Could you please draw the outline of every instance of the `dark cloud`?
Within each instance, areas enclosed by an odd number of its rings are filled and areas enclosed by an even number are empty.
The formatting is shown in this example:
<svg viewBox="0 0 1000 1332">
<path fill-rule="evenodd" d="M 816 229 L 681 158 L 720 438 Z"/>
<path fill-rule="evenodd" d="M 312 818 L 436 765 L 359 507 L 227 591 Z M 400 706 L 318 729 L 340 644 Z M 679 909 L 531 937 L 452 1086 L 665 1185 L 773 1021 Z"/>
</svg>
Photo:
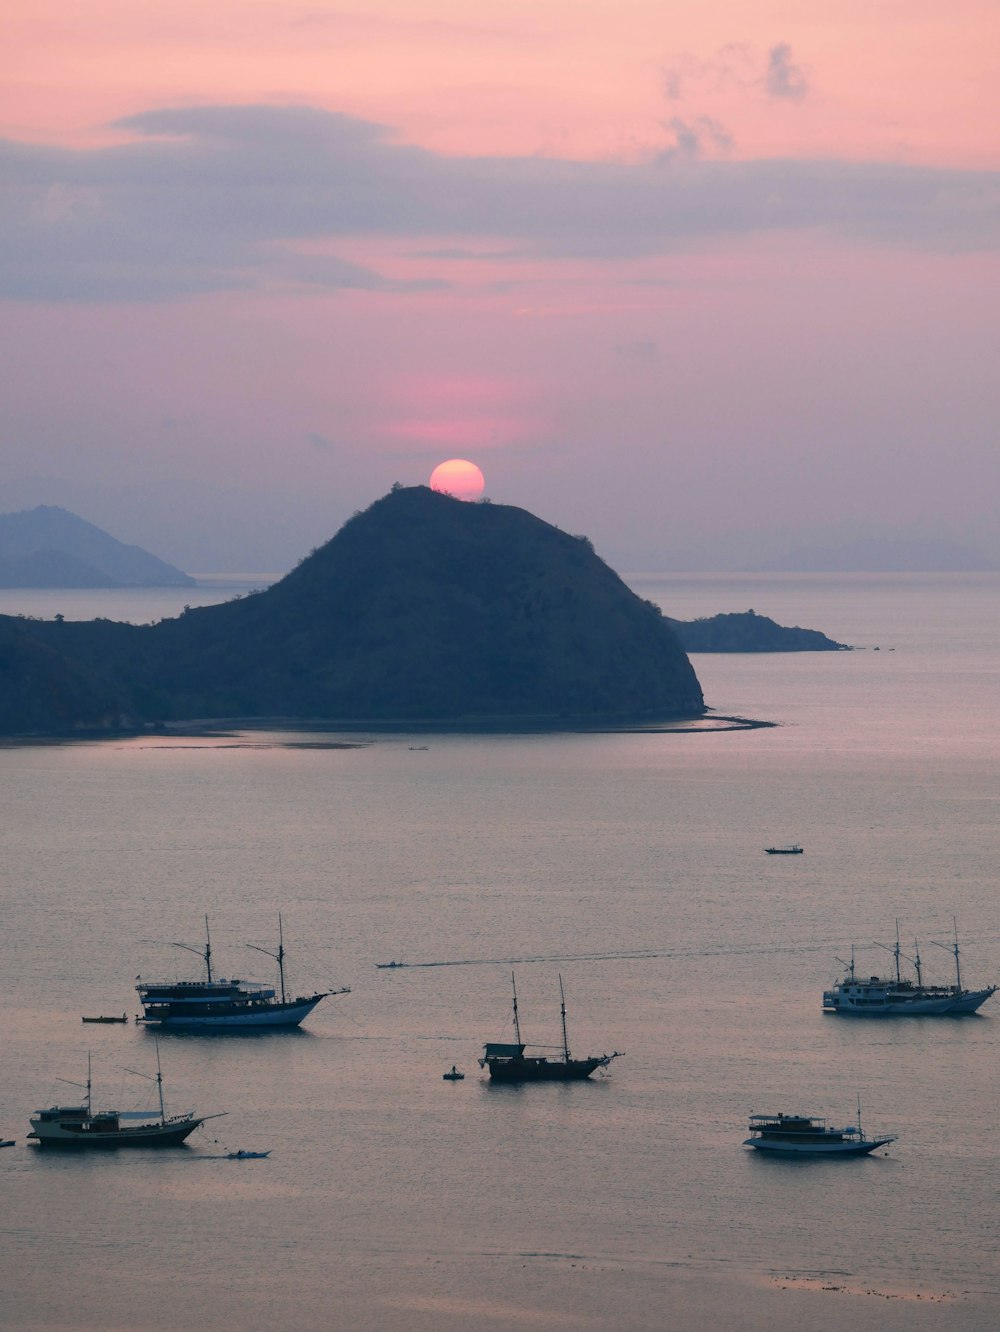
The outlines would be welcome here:
<svg viewBox="0 0 1000 1332">
<path fill-rule="evenodd" d="M 728 152 L 733 146 L 732 136 L 720 123 L 707 116 L 700 116 L 688 121 L 676 116 L 664 123 L 664 127 L 674 136 L 674 144 L 660 153 L 657 161 L 664 162 L 678 157 L 693 158 L 703 155 L 707 147 L 722 152 Z"/>
<path fill-rule="evenodd" d="M 630 257 L 665 253 L 710 238 L 774 230 L 819 229 L 888 243 L 954 249 L 997 246 L 1000 211 L 1000 173 L 828 160 L 708 161 L 703 149 L 725 147 L 726 130 L 704 117 L 672 124 L 676 147 L 649 163 L 595 162 L 547 158 L 446 156 L 399 142 L 381 125 L 309 108 L 243 106 L 160 110 L 129 118 L 118 126 L 137 137 L 123 145 L 80 151 L 9 142 L 0 145 L 0 293 L 14 298 L 56 300 L 157 300 L 203 292 L 283 285 L 293 289 L 405 290 L 434 284 L 392 282 L 373 270 L 326 253 L 338 237 L 406 238 L 408 250 L 421 239 L 450 238 L 457 247 L 487 238 L 527 257 Z"/>
<path fill-rule="evenodd" d="M 326 453 L 333 451 L 336 447 L 331 439 L 325 435 L 319 432 L 309 432 L 307 435 L 308 442 L 319 452 Z"/>
<path fill-rule="evenodd" d="M 802 68 L 793 62 L 791 47 L 785 43 L 778 43 L 768 51 L 765 81 L 765 86 L 769 95 L 775 98 L 791 100 L 802 100 L 808 94 L 808 84 Z"/>
</svg>

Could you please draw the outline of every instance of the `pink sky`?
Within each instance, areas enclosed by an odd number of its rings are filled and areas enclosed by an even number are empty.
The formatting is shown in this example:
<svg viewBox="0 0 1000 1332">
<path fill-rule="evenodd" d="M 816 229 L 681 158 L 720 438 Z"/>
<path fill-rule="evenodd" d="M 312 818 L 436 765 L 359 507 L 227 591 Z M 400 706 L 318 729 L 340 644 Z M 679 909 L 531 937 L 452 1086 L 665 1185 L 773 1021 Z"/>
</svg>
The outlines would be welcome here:
<svg viewBox="0 0 1000 1332">
<path fill-rule="evenodd" d="M 666 3 L 662 0 L 448 0 L 321 3 L 41 0 L 7 20 L 7 80 L 0 97 L 3 149 L 4 420 L 0 429 L 0 510 L 56 502 L 189 568 L 283 569 L 396 481 L 422 483 L 444 457 L 469 457 L 485 471 L 488 495 L 590 536 L 617 568 L 745 565 L 799 545 L 879 534 L 961 540 L 1000 561 L 993 497 L 1000 491 L 997 413 L 1000 13 L 995 3 Z"/>
</svg>

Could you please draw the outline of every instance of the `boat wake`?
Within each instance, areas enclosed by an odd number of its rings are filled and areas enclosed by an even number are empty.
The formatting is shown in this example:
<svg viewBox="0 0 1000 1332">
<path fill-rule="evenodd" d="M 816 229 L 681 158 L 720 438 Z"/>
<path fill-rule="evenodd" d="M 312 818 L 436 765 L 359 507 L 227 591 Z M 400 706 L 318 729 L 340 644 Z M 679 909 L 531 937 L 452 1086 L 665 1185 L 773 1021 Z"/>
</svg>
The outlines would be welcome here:
<svg viewBox="0 0 1000 1332">
<path fill-rule="evenodd" d="M 778 955 L 792 953 L 819 952 L 831 947 L 831 941 L 796 945 L 751 945 L 722 948 L 650 949 L 619 950 L 568 954 L 532 955 L 463 959 L 446 959 L 406 962 L 401 961 L 390 964 L 376 964 L 381 969 L 413 969 L 445 967 L 543 964 L 572 962 L 632 960 L 681 959 L 739 955 Z"/>
</svg>

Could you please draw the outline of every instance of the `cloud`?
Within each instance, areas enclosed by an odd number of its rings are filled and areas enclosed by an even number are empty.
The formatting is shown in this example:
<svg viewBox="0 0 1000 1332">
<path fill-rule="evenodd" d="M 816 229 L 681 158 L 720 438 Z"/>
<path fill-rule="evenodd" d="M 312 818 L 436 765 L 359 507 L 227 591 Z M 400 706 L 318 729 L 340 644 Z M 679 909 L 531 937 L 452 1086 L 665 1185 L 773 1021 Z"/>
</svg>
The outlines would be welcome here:
<svg viewBox="0 0 1000 1332">
<path fill-rule="evenodd" d="M 322 453 L 328 453 L 334 451 L 336 447 L 331 439 L 322 433 L 318 432 L 308 432 L 306 438 L 315 450 Z"/>
<path fill-rule="evenodd" d="M 306 107 L 236 106 L 154 110 L 118 123 L 134 139 L 109 148 L 72 150 L 14 142 L 0 143 L 0 295 L 34 300 L 155 301 L 198 293 L 280 286 L 308 290 L 407 290 L 441 283 L 403 283 L 327 252 L 339 237 L 404 238 L 408 250 L 425 241 L 488 247 L 532 258 L 590 257 L 611 259 L 662 254 L 721 237 L 773 231 L 818 229 L 879 243 L 947 249 L 996 248 L 1000 239 L 1000 173 L 924 166 L 806 159 L 707 160 L 703 148 L 725 146 L 725 130 L 705 117 L 674 123 L 675 147 L 652 161 L 634 163 L 546 158 L 447 156 L 398 141 L 385 126 Z"/>
<path fill-rule="evenodd" d="M 728 152 L 733 146 L 732 135 L 718 122 L 709 116 L 698 116 L 691 122 L 674 115 L 664 126 L 674 135 L 675 141 L 673 146 L 662 151 L 658 158 L 661 163 L 677 157 L 693 158 L 703 155 L 706 145 L 723 152 Z"/>
<path fill-rule="evenodd" d="M 808 84 L 801 67 L 792 62 L 792 49 L 787 43 L 778 43 L 768 51 L 765 81 L 765 87 L 770 97 L 792 100 L 802 100 L 808 94 Z"/>
</svg>

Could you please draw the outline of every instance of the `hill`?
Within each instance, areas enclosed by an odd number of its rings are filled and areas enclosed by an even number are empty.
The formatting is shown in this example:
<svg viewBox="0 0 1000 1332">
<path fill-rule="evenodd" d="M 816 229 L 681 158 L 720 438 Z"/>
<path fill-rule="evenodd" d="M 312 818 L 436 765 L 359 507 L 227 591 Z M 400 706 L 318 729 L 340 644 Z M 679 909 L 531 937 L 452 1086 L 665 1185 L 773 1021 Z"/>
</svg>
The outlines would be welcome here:
<svg viewBox="0 0 1000 1332">
<path fill-rule="evenodd" d="M 112 682 L 68 657 L 56 647 L 41 641 L 32 631 L 35 624 L 10 617 L 0 617 L 0 734 L 63 733 L 79 730 L 112 729 L 122 724 L 120 691 Z"/>
<path fill-rule="evenodd" d="M 639 598 L 598 558 L 585 538 L 567 535 L 520 508 L 462 502 L 424 487 L 398 488 L 349 521 L 336 536 L 268 590 L 222 605 L 194 609 L 155 626 L 30 621 L 27 632 L 114 692 L 123 712 L 139 721 L 270 716 L 348 721 L 577 722 L 583 720 L 696 716 L 705 711 L 701 688 L 681 646 L 657 608 Z"/>
<path fill-rule="evenodd" d="M 779 625 L 773 620 L 749 610 L 742 613 L 725 613 L 692 621 L 668 620 L 686 652 L 730 652 L 734 653 L 765 652 L 835 651 L 850 650 L 847 646 L 834 641 L 820 631 Z"/>
<path fill-rule="evenodd" d="M 58 588 L 138 586 L 195 586 L 194 579 L 139 547 L 122 543 L 94 525 L 57 506 L 40 506 L 33 509 L 0 515 L 0 588 L 33 587 Z"/>
</svg>

